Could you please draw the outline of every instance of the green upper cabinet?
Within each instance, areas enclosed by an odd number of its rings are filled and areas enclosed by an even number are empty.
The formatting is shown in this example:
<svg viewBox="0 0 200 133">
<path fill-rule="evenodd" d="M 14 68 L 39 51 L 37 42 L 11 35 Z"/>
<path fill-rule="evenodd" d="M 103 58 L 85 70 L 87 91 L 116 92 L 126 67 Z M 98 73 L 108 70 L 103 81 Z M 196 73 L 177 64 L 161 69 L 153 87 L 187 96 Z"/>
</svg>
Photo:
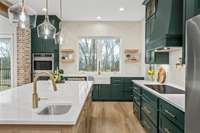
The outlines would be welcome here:
<svg viewBox="0 0 200 133">
<path fill-rule="evenodd" d="M 189 19 L 199 14 L 200 14 L 200 0 L 186 0 L 186 5 L 185 3 L 186 7 L 186 19 Z"/>
<path fill-rule="evenodd" d="M 156 52 L 153 50 L 148 50 L 150 51 L 146 51 L 145 56 L 145 63 L 148 64 L 169 64 L 169 52 Z"/>
<path fill-rule="evenodd" d="M 32 53 L 54 53 L 54 62 L 55 64 L 54 65 L 56 69 L 59 65 L 59 45 L 55 43 L 54 39 L 46 39 L 38 38 L 37 31 L 37 27 L 31 30 L 31 49 Z M 60 20 L 57 16 L 53 15 L 50 15 L 49 18 L 51 24 L 55 26 L 57 31 L 59 30 L 59 26 Z M 44 20 L 45 17 L 43 15 L 39 15 L 38 17 L 37 15 L 37 23 L 36 23 L 37 25 L 41 24 Z"/>
<path fill-rule="evenodd" d="M 181 0 L 147 0 L 143 3 L 146 7 L 146 19 L 145 40 L 145 55 L 146 59 L 145 60 L 146 64 L 168 64 L 169 62 L 169 53 L 165 52 L 163 53 L 155 52 L 155 50 L 163 50 L 163 48 L 168 47 L 180 47 L 184 46 L 183 43 L 183 1 Z"/>
<path fill-rule="evenodd" d="M 157 49 L 167 47 L 178 47 L 182 46 L 182 42 L 183 16 L 183 1 L 181 0 L 147 0 L 149 1 L 143 4 L 146 4 L 146 16 L 147 16 L 148 12 L 148 4 L 152 2 L 154 3 L 152 9 L 154 13 L 153 12 L 151 17 L 146 17 L 146 48 L 148 50 Z"/>
</svg>

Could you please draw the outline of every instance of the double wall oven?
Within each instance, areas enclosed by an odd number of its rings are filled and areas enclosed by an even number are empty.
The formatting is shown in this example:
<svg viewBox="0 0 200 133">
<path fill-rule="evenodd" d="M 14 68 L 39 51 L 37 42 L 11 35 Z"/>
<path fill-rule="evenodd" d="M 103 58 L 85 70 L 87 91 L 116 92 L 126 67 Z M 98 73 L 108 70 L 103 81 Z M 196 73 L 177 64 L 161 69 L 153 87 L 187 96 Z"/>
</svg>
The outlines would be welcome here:
<svg viewBox="0 0 200 133">
<path fill-rule="evenodd" d="M 33 53 L 32 56 L 32 71 L 35 75 L 36 74 L 41 71 L 46 71 L 53 72 L 54 70 L 54 54 L 52 53 Z"/>
</svg>

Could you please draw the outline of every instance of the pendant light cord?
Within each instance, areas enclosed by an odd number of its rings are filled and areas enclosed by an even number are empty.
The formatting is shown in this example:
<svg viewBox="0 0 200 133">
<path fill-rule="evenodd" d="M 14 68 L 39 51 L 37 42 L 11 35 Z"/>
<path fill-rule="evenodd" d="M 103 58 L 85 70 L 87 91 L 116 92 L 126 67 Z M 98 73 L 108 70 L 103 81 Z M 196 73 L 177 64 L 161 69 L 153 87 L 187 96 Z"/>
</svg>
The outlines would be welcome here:
<svg viewBox="0 0 200 133">
<path fill-rule="evenodd" d="M 46 21 L 49 21 L 48 16 L 48 0 L 46 0 L 46 12 L 45 17 Z"/>
<path fill-rule="evenodd" d="M 60 15 L 62 21 L 62 0 L 60 0 Z"/>
<path fill-rule="evenodd" d="M 25 9 L 25 0 L 22 0 L 22 10 L 24 13 Z"/>
</svg>

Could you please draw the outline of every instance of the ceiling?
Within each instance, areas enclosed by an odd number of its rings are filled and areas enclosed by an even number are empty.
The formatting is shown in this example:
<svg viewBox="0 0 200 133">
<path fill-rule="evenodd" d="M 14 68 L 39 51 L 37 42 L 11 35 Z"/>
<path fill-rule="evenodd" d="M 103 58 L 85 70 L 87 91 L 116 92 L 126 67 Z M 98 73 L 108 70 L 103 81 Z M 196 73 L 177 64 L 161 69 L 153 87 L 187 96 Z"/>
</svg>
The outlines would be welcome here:
<svg viewBox="0 0 200 133">
<path fill-rule="evenodd" d="M 144 5 L 143 7 L 142 3 L 144 0 L 62 0 L 63 19 L 66 21 L 97 21 L 97 16 L 101 16 L 101 21 L 136 21 L 140 20 L 144 18 L 145 10 Z M 37 11 L 38 14 L 43 14 L 41 9 L 45 7 L 45 0 L 25 0 L 26 3 L 30 6 Z M 55 15 L 59 16 L 60 6 L 59 0 L 49 0 L 49 14 Z M 10 2 L 15 3 L 21 1 L 19 0 L 9 0 Z M 125 10 L 121 12 L 120 10 L 119 12 L 119 8 L 124 8 Z"/>
</svg>

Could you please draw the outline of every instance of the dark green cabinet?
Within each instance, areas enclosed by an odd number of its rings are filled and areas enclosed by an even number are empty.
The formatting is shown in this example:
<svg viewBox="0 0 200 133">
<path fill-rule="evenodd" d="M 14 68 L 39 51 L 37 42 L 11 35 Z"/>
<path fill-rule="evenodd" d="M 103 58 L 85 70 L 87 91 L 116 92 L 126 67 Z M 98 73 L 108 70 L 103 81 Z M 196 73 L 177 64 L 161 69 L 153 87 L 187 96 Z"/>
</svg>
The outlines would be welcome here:
<svg viewBox="0 0 200 133">
<path fill-rule="evenodd" d="M 145 39 L 145 54 L 146 58 L 145 60 L 146 64 L 168 64 L 169 57 L 167 53 L 168 52 L 163 53 L 155 52 L 155 50 L 162 50 L 169 47 L 182 47 L 183 45 L 183 1 L 181 0 L 145 0 L 144 4 L 146 5 L 146 16 L 149 16 L 147 12 L 149 3 L 153 2 L 154 8 L 152 9 L 154 12 L 153 14 L 146 18 Z"/>
<path fill-rule="evenodd" d="M 123 84 L 117 83 L 113 83 L 112 85 L 111 83 L 112 92 L 111 99 L 114 100 L 123 100 L 124 99 L 123 90 Z"/>
<path fill-rule="evenodd" d="M 55 68 L 59 67 L 59 45 L 55 44 L 55 43 L 54 39 L 46 39 L 38 38 L 37 33 L 37 27 L 32 29 L 31 30 L 31 49 L 32 53 L 54 53 L 54 68 L 57 69 Z M 49 17 L 51 24 L 55 26 L 57 31 L 59 30 L 59 26 L 60 20 L 57 16 L 53 15 L 50 15 Z M 38 15 L 37 17 L 37 21 L 36 25 L 37 25 L 41 24 L 44 20 L 44 16 L 42 15 Z"/>
<path fill-rule="evenodd" d="M 198 0 L 186 0 L 186 19 L 189 19 L 199 14 L 200 14 L 200 1 Z"/>
<path fill-rule="evenodd" d="M 183 131 L 181 130 L 170 121 L 165 117 L 162 115 L 160 115 L 159 120 L 159 132 L 162 133 L 183 133 Z"/>
<path fill-rule="evenodd" d="M 132 80 L 144 80 L 144 77 L 111 77 L 111 84 L 101 85 L 102 84 L 94 85 L 93 89 L 93 93 L 92 98 L 94 101 L 132 101 L 132 91 L 133 87 Z"/>
<path fill-rule="evenodd" d="M 104 100 L 102 101 L 106 100 L 105 101 L 110 99 L 112 91 L 111 93 L 111 86 L 106 84 L 94 84 L 93 86 L 92 95 L 92 99 L 95 101 Z"/>
<path fill-rule="evenodd" d="M 148 64 L 169 64 L 169 52 L 157 52 L 153 51 L 149 50 L 151 51 L 146 51 L 145 56 L 145 63 Z"/>
<path fill-rule="evenodd" d="M 143 111 L 141 111 L 141 123 L 142 125 L 145 129 L 147 133 L 157 133 L 157 127 L 151 122 Z"/>
<path fill-rule="evenodd" d="M 98 100 L 99 96 L 99 85 L 94 84 L 92 90 L 93 88 L 92 93 L 92 98 L 94 101 Z"/>
<path fill-rule="evenodd" d="M 175 126 L 181 130 L 184 130 L 184 112 L 183 112 L 176 108 L 172 106 L 168 103 L 163 100 L 161 100 L 160 99 L 159 104 L 160 115 L 164 116 L 166 118 L 174 124 Z"/>
<path fill-rule="evenodd" d="M 183 112 L 167 102 L 159 98 L 150 92 L 135 84 L 133 86 L 133 111 L 135 115 L 140 121 L 142 125 L 148 133 L 184 133 L 184 112 Z"/>
<path fill-rule="evenodd" d="M 104 84 L 106 85 L 99 85 L 99 95 L 100 99 L 105 100 L 109 100 L 111 95 L 112 95 L 112 91 L 110 85 Z"/>
</svg>

